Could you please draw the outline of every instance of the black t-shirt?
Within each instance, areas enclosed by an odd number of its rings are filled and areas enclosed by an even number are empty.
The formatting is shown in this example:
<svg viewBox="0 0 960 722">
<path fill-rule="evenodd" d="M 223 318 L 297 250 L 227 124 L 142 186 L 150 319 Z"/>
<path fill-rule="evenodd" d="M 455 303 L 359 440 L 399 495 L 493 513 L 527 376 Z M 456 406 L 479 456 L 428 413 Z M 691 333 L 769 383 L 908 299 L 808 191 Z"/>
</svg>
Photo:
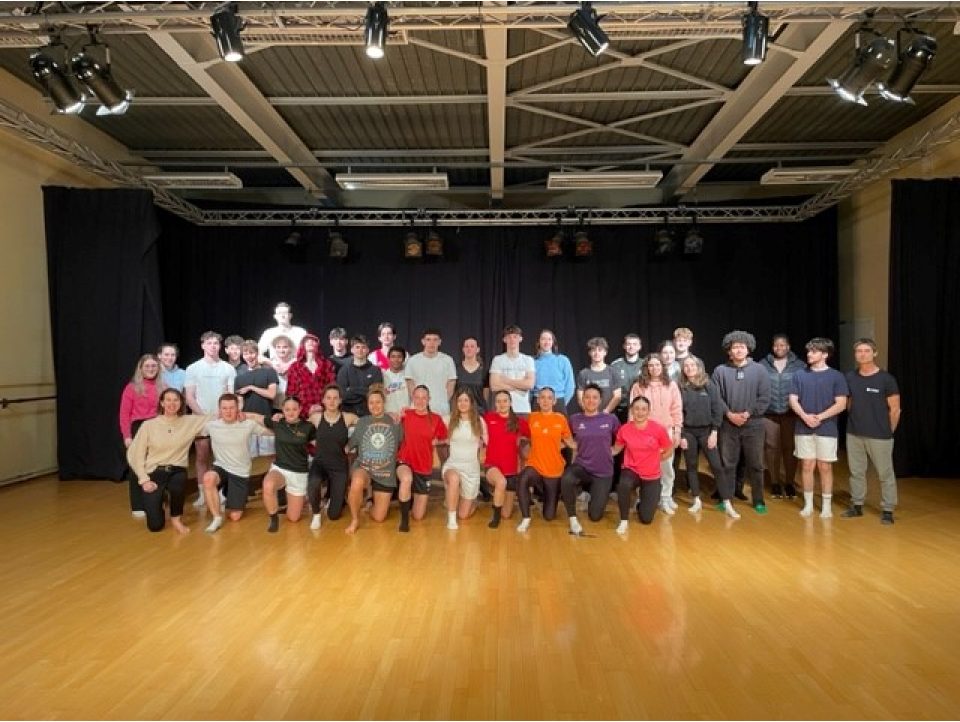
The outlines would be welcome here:
<svg viewBox="0 0 960 722">
<path fill-rule="evenodd" d="M 876 439 L 889 439 L 893 437 L 889 419 L 888 397 L 899 394 L 897 382 L 891 374 L 883 370 L 866 377 L 855 370 L 847 373 L 846 378 L 850 394 L 850 402 L 848 412 L 847 433 L 857 436 Z"/>
<path fill-rule="evenodd" d="M 249 385 L 266 390 L 270 384 L 279 384 L 277 372 L 271 368 L 263 366 L 251 370 L 247 366 L 243 365 L 238 368 L 234 384 L 234 389 L 239 389 Z M 267 416 L 272 415 L 272 401 L 251 391 L 243 395 L 243 410 Z"/>
<path fill-rule="evenodd" d="M 302 419 L 290 425 L 284 418 L 275 423 L 270 416 L 264 418 L 264 425 L 274 432 L 276 440 L 276 456 L 275 463 L 279 468 L 289 471 L 305 474 L 308 470 L 308 462 L 307 445 L 316 438 L 316 426 Z"/>
<path fill-rule="evenodd" d="M 469 392 L 479 413 L 483 414 L 486 410 L 483 392 L 484 387 L 488 384 L 488 375 L 484 364 L 481 364 L 475 371 L 471 372 L 467 371 L 461 362 L 456 362 L 457 381 L 456 385 L 457 389 L 463 389 Z M 455 400 L 451 400 L 450 409 L 455 409 Z"/>
</svg>

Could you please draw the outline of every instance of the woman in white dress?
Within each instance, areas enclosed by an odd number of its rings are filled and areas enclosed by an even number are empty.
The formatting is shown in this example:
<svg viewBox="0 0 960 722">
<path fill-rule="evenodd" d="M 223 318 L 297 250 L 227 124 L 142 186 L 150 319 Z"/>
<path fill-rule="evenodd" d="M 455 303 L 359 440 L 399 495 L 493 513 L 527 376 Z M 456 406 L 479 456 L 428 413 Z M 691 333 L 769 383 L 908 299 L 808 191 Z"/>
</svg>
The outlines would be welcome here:
<svg viewBox="0 0 960 722">
<path fill-rule="evenodd" d="M 478 507 L 477 497 L 479 493 L 481 472 L 479 454 L 481 447 L 486 445 L 488 437 L 486 425 L 480 415 L 473 396 L 469 389 L 459 389 L 454 393 L 455 411 L 449 422 L 449 457 L 442 467 L 442 477 L 444 482 L 447 514 L 447 528 L 453 530 L 458 528 L 457 519 L 467 519 L 475 513 Z"/>
</svg>

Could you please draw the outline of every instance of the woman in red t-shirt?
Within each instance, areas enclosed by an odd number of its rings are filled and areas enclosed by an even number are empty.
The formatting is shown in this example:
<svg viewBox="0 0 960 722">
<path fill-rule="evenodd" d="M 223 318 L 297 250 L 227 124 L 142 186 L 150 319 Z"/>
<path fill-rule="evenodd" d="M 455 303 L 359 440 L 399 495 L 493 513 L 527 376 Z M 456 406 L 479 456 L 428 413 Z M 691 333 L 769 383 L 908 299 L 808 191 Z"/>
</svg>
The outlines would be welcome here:
<svg viewBox="0 0 960 722">
<path fill-rule="evenodd" d="M 447 428 L 440 416 L 429 410 L 430 391 L 425 385 L 418 385 L 411 395 L 412 408 L 405 409 L 399 421 L 403 429 L 403 439 L 397 454 L 397 476 L 399 488 L 398 496 L 401 502 L 410 500 L 412 492 L 413 499 L 411 516 L 416 520 L 421 520 L 425 517 L 430 488 L 430 479 L 433 469 L 434 447 L 446 444 L 448 436 Z"/>
<path fill-rule="evenodd" d="M 494 410 L 486 413 L 483 418 L 486 423 L 488 432 L 488 441 L 484 458 L 486 480 L 494 487 L 493 504 L 493 517 L 487 526 L 497 528 L 502 518 L 507 519 L 511 518 L 517 487 L 517 477 L 519 469 L 519 444 L 521 438 L 529 438 L 529 427 L 526 420 L 517 416 L 512 409 L 510 392 L 505 390 L 497 391 L 494 397 Z"/>
<path fill-rule="evenodd" d="M 565 468 L 565 461 L 561 453 L 563 446 L 576 450 L 576 443 L 573 438 L 566 416 L 554 410 L 555 392 L 549 387 L 544 387 L 538 393 L 537 400 L 539 411 L 531 413 L 528 419 L 531 443 L 530 453 L 518 482 L 518 496 L 522 519 L 517 528 L 517 532 L 526 532 L 530 525 L 530 488 L 534 487 L 543 493 L 542 517 L 549 522 L 556 517 L 560 488 L 560 480 Z"/>
<path fill-rule="evenodd" d="M 629 409 L 629 421 L 618 430 L 612 453 L 616 455 L 625 449 L 622 469 L 617 491 L 620 514 L 620 522 L 616 531 L 620 534 L 627 533 L 630 502 L 633 490 L 639 487 L 640 495 L 638 514 L 642 524 L 651 524 L 660 499 L 661 487 L 660 479 L 661 463 L 673 455 L 673 444 L 664 427 L 650 418 L 650 401 L 644 396 L 638 396 L 631 401 Z"/>
</svg>

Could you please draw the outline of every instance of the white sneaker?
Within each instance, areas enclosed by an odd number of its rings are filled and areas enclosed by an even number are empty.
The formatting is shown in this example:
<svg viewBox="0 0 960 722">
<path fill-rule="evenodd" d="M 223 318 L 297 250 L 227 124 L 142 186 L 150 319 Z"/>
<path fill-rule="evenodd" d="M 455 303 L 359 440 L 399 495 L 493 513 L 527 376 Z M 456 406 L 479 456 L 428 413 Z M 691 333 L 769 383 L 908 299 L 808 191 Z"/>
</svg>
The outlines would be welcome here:
<svg viewBox="0 0 960 722">
<path fill-rule="evenodd" d="M 820 519 L 828 519 L 833 517 L 832 509 L 828 507 L 821 510 L 820 515 Z"/>
<path fill-rule="evenodd" d="M 589 506 L 590 495 L 586 492 L 581 492 L 577 498 L 577 507 L 581 509 L 585 509 Z"/>
<path fill-rule="evenodd" d="M 813 507 L 808 507 L 804 506 L 799 513 L 801 517 L 807 518 L 813 515 L 814 510 Z"/>
<path fill-rule="evenodd" d="M 321 527 L 321 514 L 314 514 L 313 513 L 309 529 L 314 530 L 319 530 Z"/>
<path fill-rule="evenodd" d="M 616 529 L 616 534 L 623 535 L 627 534 L 628 529 L 628 525 L 629 525 L 627 520 L 623 520 L 619 522 L 619 523 Z"/>
<path fill-rule="evenodd" d="M 675 512 L 664 498 L 659 505 L 659 509 L 664 513 L 670 516 L 675 515 Z"/>
<path fill-rule="evenodd" d="M 696 497 L 692 505 L 688 509 L 689 513 L 694 514 L 699 513 L 702 509 L 702 502 L 700 498 Z"/>
<path fill-rule="evenodd" d="M 517 533 L 523 533 L 528 531 L 531 523 L 531 518 L 523 518 L 517 527 Z"/>
<path fill-rule="evenodd" d="M 575 516 L 569 518 L 570 532 L 578 535 L 582 533 L 583 529 L 578 520 Z"/>
<path fill-rule="evenodd" d="M 739 519 L 741 518 L 739 514 L 734 507 L 731 501 L 724 501 L 724 508 L 725 514 L 729 517 L 733 519 Z"/>
<path fill-rule="evenodd" d="M 214 533 L 222 527 L 223 523 L 223 516 L 215 516 L 209 525 L 205 529 L 205 533 Z"/>
<path fill-rule="evenodd" d="M 132 517 L 136 519 L 146 519 L 146 514 L 144 510 L 133 510 L 131 513 Z"/>
<path fill-rule="evenodd" d="M 679 507 L 678 505 L 672 497 L 665 497 L 666 501 L 666 502 L 670 507 L 672 510 L 676 511 Z"/>
</svg>

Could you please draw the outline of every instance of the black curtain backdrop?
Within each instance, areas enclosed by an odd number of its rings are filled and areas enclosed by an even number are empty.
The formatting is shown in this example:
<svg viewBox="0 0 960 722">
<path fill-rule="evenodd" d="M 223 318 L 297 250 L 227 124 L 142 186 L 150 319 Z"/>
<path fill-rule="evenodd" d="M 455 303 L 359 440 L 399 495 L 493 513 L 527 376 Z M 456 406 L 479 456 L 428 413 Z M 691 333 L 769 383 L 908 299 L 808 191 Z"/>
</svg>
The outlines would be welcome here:
<svg viewBox="0 0 960 722">
<path fill-rule="evenodd" d="M 52 337 L 57 395 L 57 452 L 60 479 L 120 478 L 125 467 L 117 417 L 120 393 L 131 376 L 141 352 L 155 351 L 163 333 L 156 238 L 161 232 L 150 192 L 135 190 L 87 190 L 58 187 L 43 188 Z"/>
<path fill-rule="evenodd" d="M 890 283 L 890 370 L 897 378 L 901 390 L 902 420 L 896 436 L 895 459 L 898 475 L 960 477 L 960 457 L 956 452 L 957 410 L 960 403 L 960 383 L 955 368 L 960 352 L 960 223 L 956 209 L 960 207 L 960 179 L 941 180 L 896 180 L 892 182 Z"/>
<path fill-rule="evenodd" d="M 295 322 L 320 336 L 326 353 L 328 329 L 338 326 L 367 335 L 375 347 L 377 323 L 386 319 L 396 323 L 400 343 L 413 353 L 421 350 L 420 338 L 425 326 L 438 326 L 443 338 L 442 350 L 458 359 L 463 336 L 478 336 L 485 360 L 502 351 L 501 330 L 507 322 L 517 322 L 524 330 L 523 351 L 532 354 L 538 331 L 545 327 L 554 330 L 576 371 L 588 364 L 584 343 L 590 336 L 606 336 L 611 346 L 608 362 L 620 355 L 624 333 L 639 332 L 646 352 L 680 325 L 695 331 L 694 351 L 711 367 L 722 359 L 720 340 L 732 328 L 748 329 L 758 337 L 758 356 L 768 350 L 772 333 L 786 330 L 798 348 L 815 334 L 837 338 L 838 316 L 836 217 L 832 210 L 801 224 L 718 224 L 701 227 L 706 239 L 702 256 L 687 260 L 682 254 L 663 261 L 649 258 L 655 226 L 589 227 L 596 255 L 585 261 L 545 259 L 543 241 L 554 233 L 552 228 L 516 227 L 442 227 L 446 256 L 442 261 L 405 262 L 401 257 L 402 228 L 347 227 L 341 230 L 351 249 L 347 262 L 327 258 L 327 229 L 299 228 L 307 247 L 293 253 L 282 244 L 291 228 L 196 227 L 168 214 L 162 215 L 161 259 L 165 329 L 169 340 L 179 342 L 185 363 L 200 357 L 199 335 L 208 329 L 257 339 L 264 328 L 273 325 L 273 305 L 282 300 L 292 304 Z M 684 225 L 677 230 L 681 246 Z"/>
</svg>

